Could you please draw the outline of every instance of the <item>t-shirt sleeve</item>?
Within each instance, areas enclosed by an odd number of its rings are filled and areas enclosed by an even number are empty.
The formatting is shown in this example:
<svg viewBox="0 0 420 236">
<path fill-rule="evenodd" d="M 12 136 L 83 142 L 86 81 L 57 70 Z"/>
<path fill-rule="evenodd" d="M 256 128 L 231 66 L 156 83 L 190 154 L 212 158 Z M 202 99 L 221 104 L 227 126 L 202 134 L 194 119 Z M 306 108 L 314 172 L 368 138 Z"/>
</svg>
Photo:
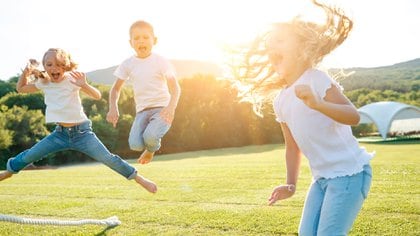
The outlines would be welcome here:
<svg viewBox="0 0 420 236">
<path fill-rule="evenodd" d="M 43 90 L 45 86 L 45 81 L 44 83 L 42 79 L 37 79 L 34 84 L 37 89 L 42 90 Z"/>
<path fill-rule="evenodd" d="M 317 75 L 311 77 L 311 86 L 314 91 L 319 97 L 324 98 L 328 89 L 332 88 L 332 86 L 336 86 L 338 88 L 343 92 L 343 88 L 339 85 L 339 83 L 332 78 L 327 74 L 326 73 L 321 71 L 317 71 Z"/>
<path fill-rule="evenodd" d="M 162 75 L 166 78 L 176 78 L 176 72 L 175 68 L 171 62 L 167 59 L 162 57 L 160 61 Z"/>
<path fill-rule="evenodd" d="M 282 116 L 280 107 L 279 103 L 279 99 L 280 99 L 278 95 L 274 100 L 273 104 L 273 108 L 275 115 L 275 120 L 280 123 L 285 122 L 283 117 Z"/>
<path fill-rule="evenodd" d="M 129 71 L 128 60 L 126 60 L 120 64 L 116 69 L 113 74 L 113 75 L 122 80 L 128 80 L 129 78 Z"/>
<path fill-rule="evenodd" d="M 276 119 L 275 120 L 279 123 L 284 123 L 285 122 L 280 113 L 276 113 L 275 116 L 276 114 Z"/>
</svg>

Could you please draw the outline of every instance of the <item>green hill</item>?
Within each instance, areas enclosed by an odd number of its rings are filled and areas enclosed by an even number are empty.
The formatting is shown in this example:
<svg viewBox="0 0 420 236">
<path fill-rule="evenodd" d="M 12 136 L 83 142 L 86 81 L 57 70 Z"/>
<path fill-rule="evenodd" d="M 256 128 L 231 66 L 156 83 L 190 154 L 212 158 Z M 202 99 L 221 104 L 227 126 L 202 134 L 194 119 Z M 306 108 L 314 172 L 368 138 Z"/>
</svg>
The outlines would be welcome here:
<svg viewBox="0 0 420 236">
<path fill-rule="evenodd" d="M 372 89 L 385 90 L 389 89 L 401 92 L 418 91 L 420 87 L 420 58 L 395 64 L 394 65 L 370 68 L 352 68 L 344 69 L 345 72 L 349 72 L 353 71 L 356 72 L 340 82 L 346 90 L 352 90 L 360 88 L 368 88 Z M 336 69 L 331 71 L 336 73 Z"/>
<path fill-rule="evenodd" d="M 353 68 L 344 68 L 345 73 L 353 71 L 356 72 L 340 81 L 343 86 L 347 91 L 362 88 L 366 88 L 382 90 L 391 89 L 399 92 L 418 91 L 420 87 L 420 58 L 387 66 L 368 68 L 357 67 Z M 171 60 L 176 69 L 178 78 L 185 78 L 194 76 L 196 74 L 201 74 L 214 75 L 218 77 L 222 76 L 222 70 L 217 64 L 205 61 L 187 60 Z M 108 68 L 92 71 L 87 73 L 89 79 L 95 83 L 111 85 L 115 80 L 113 74 L 117 66 L 113 66 Z M 336 73 L 339 69 L 331 69 L 331 73 Z"/>
<path fill-rule="evenodd" d="M 222 75 L 222 71 L 220 67 L 214 63 L 202 61 L 192 60 L 171 60 L 171 61 L 175 68 L 177 73 L 177 78 L 185 78 L 194 76 L 196 74 L 209 74 L 214 75 L 218 77 Z M 113 66 L 108 68 L 92 71 L 87 73 L 88 80 L 95 82 L 95 83 L 111 85 L 115 81 L 115 77 L 113 73 L 118 66 Z"/>
</svg>

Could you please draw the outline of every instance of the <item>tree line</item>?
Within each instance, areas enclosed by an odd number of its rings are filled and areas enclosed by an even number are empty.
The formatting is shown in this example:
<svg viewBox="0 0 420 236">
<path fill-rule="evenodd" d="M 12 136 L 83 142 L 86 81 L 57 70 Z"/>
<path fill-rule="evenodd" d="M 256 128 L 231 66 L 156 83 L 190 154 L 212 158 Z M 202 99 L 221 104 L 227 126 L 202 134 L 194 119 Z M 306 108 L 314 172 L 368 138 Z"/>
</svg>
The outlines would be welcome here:
<svg viewBox="0 0 420 236">
<path fill-rule="evenodd" d="M 171 129 L 162 140 L 162 147 L 158 154 L 181 152 L 208 149 L 274 143 L 283 143 L 283 139 L 280 126 L 275 120 L 273 112 L 270 106 L 264 110 L 264 117 L 259 117 L 253 112 L 251 104 L 239 102 L 237 91 L 227 80 L 218 79 L 213 76 L 198 74 L 189 78 L 180 79 L 180 84 L 182 92 Z M 45 106 L 42 93 L 24 94 L 17 94 L 15 88 L 18 77 L 13 77 L 7 81 L 0 80 L 0 168 L 4 169 L 7 159 L 30 147 L 54 130 L 55 124 L 45 124 L 44 114 Z M 108 111 L 108 100 L 110 85 L 94 85 L 102 92 L 102 100 L 93 100 L 82 95 L 82 101 L 85 112 L 92 121 L 94 132 L 109 149 L 123 158 L 136 158 L 141 153 L 132 151 L 128 148 L 128 136 L 130 128 L 135 116 L 135 109 L 132 90 L 127 86 L 123 88 L 119 101 L 120 119 L 116 128 L 106 121 L 106 115 Z M 365 88 L 361 88 L 345 92 L 351 101 L 358 107 L 374 102 L 388 100 L 401 102 L 419 106 L 419 100 L 420 94 L 418 90 L 403 92 L 392 90 L 380 90 Z M 81 153 L 70 151 L 63 151 L 49 156 L 35 164 L 38 165 L 59 165 L 80 162 L 93 161 Z M 375 128 L 366 124 L 352 128 L 355 135 L 365 132 L 370 132 Z"/>
<path fill-rule="evenodd" d="M 212 76 L 204 75 L 196 75 L 190 78 L 181 79 L 180 84 L 182 92 L 171 129 L 162 140 L 162 147 L 158 154 L 190 151 L 208 149 L 258 144 L 279 143 L 283 141 L 280 127 L 276 122 L 270 110 L 263 119 L 253 113 L 251 104 L 240 103 L 236 92 L 227 80 L 219 80 Z M 55 124 L 45 124 L 44 114 L 45 106 L 42 93 L 24 94 L 16 94 L 15 87 L 18 76 L 5 81 L 0 81 L 0 168 L 4 168 L 8 158 L 12 157 L 31 146 L 53 131 Z M 135 116 L 135 108 L 132 90 L 127 86 L 123 88 L 119 102 L 119 107 L 121 116 L 116 128 L 106 121 L 106 115 L 108 111 L 108 99 L 110 86 L 102 85 L 94 85 L 102 92 L 102 100 L 93 100 L 82 95 L 82 102 L 85 112 L 92 121 L 94 132 L 109 149 L 123 158 L 135 158 L 141 153 L 132 151 L 128 148 L 128 135 Z M 81 153 L 70 151 L 63 151 L 49 156 L 35 165 L 59 165 L 77 162 L 86 162 L 92 160 Z"/>
</svg>

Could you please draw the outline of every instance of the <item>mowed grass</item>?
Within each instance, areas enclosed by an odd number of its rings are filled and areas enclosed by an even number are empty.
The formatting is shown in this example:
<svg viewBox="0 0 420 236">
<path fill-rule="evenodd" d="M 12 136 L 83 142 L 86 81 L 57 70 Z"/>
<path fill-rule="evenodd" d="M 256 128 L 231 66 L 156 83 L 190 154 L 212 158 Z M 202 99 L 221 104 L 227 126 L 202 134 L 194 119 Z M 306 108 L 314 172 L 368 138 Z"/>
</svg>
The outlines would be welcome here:
<svg viewBox="0 0 420 236">
<path fill-rule="evenodd" d="M 278 144 L 202 151 L 156 156 L 152 163 L 144 166 L 136 165 L 140 173 L 156 182 L 159 187 L 158 193 L 150 194 L 137 185 L 134 181 L 128 181 L 101 164 L 65 167 L 53 170 L 24 171 L 10 179 L 0 182 L 0 214 L 4 214 L 35 218 L 76 220 L 89 218 L 102 219 L 116 215 L 123 223 L 113 229 L 97 225 L 71 226 L 28 225 L 5 222 L 0 222 L 0 235 L 296 235 L 306 192 L 311 180 L 310 172 L 306 158 L 303 162 L 297 192 L 293 198 L 280 202 L 274 206 L 267 206 L 267 200 L 273 188 L 285 180 L 284 147 Z M 360 144 L 370 151 L 376 151 L 376 155 L 372 162 L 374 177 L 370 194 L 349 235 L 420 235 L 420 143 L 416 143 L 378 144 Z"/>
</svg>

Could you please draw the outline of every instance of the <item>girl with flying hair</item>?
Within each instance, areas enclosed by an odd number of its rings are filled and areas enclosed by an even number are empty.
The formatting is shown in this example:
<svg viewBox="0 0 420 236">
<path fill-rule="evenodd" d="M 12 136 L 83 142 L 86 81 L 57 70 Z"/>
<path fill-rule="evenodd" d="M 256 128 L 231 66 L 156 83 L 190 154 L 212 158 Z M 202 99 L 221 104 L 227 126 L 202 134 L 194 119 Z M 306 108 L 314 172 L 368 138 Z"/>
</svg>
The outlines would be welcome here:
<svg viewBox="0 0 420 236">
<path fill-rule="evenodd" d="M 278 201 L 294 196 L 297 187 L 301 158 L 302 154 L 308 159 L 313 179 L 306 198 L 299 228 L 299 235 L 347 235 L 369 192 L 372 175 L 372 171 L 369 163 L 373 155 L 360 147 L 349 126 L 358 124 L 360 118 L 357 110 L 342 92 L 340 85 L 326 73 L 316 68 L 322 59 L 342 43 L 347 37 L 354 24 L 341 9 L 331 7 L 313 0 L 312 3 L 323 10 L 327 16 L 325 24 L 304 21 L 300 18 L 295 18 L 289 22 L 273 24 L 270 30 L 256 39 L 251 47 L 242 52 L 243 59 L 235 72 L 235 81 L 239 88 L 241 100 L 252 102 L 257 114 L 261 114 L 262 106 L 272 100 L 276 119 L 281 125 L 286 147 L 285 155 L 287 174 L 285 183 L 275 187 L 269 199 L 269 206 Z"/>
<path fill-rule="evenodd" d="M 7 163 L 7 170 L 0 173 L 0 181 L 7 179 L 18 173 L 27 166 L 35 162 L 44 158 L 50 154 L 65 150 L 73 150 L 81 152 L 104 164 L 122 176 L 129 180 L 133 179 L 146 190 L 152 193 L 156 193 L 157 189 L 156 184 L 140 175 L 134 167 L 117 155 L 111 153 L 97 137 L 93 131 L 91 121 L 84 112 L 80 97 L 80 92 L 82 92 L 91 98 L 97 100 L 101 98 L 100 91 L 88 83 L 85 73 L 77 71 L 77 64 L 74 62 L 69 53 L 59 48 L 52 48 L 46 51 L 42 60 L 42 64 L 45 70 L 42 72 L 36 68 L 40 64 L 32 58 L 23 71 L 16 85 L 16 90 L 20 93 L 34 93 L 40 91 L 44 93 L 46 108 L 45 114 L 46 118 L 46 123 L 55 123 L 56 126 L 54 131 L 30 148 L 9 159 Z M 32 82 L 32 77 L 37 78 Z"/>
</svg>

